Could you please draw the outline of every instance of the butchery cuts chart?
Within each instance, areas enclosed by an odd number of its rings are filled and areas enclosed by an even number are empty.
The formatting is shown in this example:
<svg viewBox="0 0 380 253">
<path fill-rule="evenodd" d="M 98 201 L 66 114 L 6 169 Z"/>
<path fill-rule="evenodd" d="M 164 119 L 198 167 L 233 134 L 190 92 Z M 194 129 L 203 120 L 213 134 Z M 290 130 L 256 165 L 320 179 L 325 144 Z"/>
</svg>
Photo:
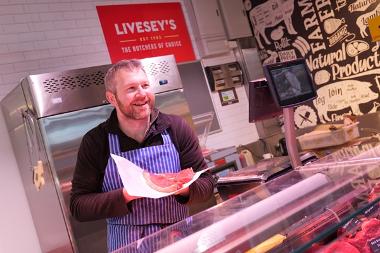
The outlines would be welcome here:
<svg viewBox="0 0 380 253">
<path fill-rule="evenodd" d="M 242 0 L 249 17 L 258 48 L 260 60 L 266 64 L 298 58 L 305 58 L 316 85 L 318 98 L 313 101 L 295 109 L 295 123 L 298 128 L 302 128 L 343 119 L 344 115 L 362 115 L 380 110 L 380 51 L 378 42 L 372 42 L 368 27 L 368 20 L 380 15 L 380 0 L 261 0 Z"/>
</svg>

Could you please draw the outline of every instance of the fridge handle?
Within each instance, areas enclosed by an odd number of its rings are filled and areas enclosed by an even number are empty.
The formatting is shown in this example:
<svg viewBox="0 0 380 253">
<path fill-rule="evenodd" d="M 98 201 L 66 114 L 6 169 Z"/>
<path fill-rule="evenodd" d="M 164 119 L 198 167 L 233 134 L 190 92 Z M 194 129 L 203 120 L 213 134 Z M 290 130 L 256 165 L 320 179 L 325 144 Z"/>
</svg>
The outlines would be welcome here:
<svg viewBox="0 0 380 253">
<path fill-rule="evenodd" d="M 26 138 L 30 163 L 30 167 L 33 173 L 33 182 L 38 192 L 45 183 L 44 174 L 44 167 L 43 162 L 40 155 L 41 149 L 40 145 L 38 141 L 38 128 L 36 124 L 34 116 L 30 110 L 26 110 L 21 112 L 23 121 L 23 124 L 25 128 L 26 134 Z"/>
</svg>

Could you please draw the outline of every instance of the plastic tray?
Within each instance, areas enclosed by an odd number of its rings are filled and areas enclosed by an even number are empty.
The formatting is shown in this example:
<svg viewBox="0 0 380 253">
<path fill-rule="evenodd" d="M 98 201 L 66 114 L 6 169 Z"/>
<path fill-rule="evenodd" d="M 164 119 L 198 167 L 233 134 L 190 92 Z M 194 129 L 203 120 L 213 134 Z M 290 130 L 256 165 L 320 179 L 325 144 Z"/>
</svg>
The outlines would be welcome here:
<svg viewBox="0 0 380 253">
<path fill-rule="evenodd" d="M 343 124 L 339 125 L 334 125 L 336 128 L 336 130 L 330 130 L 328 125 L 318 126 L 314 131 L 305 134 L 301 136 L 297 137 L 299 143 L 302 150 L 306 150 L 322 148 L 327 147 L 340 145 L 348 142 L 354 139 L 359 137 L 358 121 L 355 123 L 350 125 L 344 126 Z"/>
</svg>

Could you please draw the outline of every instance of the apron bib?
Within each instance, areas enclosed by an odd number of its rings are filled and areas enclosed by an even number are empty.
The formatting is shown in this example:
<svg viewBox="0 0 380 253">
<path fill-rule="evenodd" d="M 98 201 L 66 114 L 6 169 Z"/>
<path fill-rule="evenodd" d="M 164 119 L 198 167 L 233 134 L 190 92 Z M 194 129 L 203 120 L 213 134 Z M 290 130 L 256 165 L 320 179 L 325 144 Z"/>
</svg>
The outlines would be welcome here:
<svg viewBox="0 0 380 253">
<path fill-rule="evenodd" d="M 157 199 L 143 198 L 134 200 L 129 204 L 131 212 L 124 216 L 116 217 L 107 219 L 107 230 L 108 250 L 113 251 L 150 234 L 160 230 L 163 226 L 180 221 L 188 216 L 188 207 L 177 202 L 174 196 L 169 196 Z M 129 160 L 145 170 L 154 173 L 175 173 L 181 171 L 179 155 L 166 130 L 162 135 L 163 141 L 163 145 L 147 147 L 135 150 L 125 152 L 121 152 L 118 136 L 114 134 L 108 134 L 110 153 L 121 156 Z M 105 172 L 102 191 L 106 192 L 121 188 L 123 185 L 115 163 L 111 157 L 109 157 L 107 166 Z"/>
</svg>

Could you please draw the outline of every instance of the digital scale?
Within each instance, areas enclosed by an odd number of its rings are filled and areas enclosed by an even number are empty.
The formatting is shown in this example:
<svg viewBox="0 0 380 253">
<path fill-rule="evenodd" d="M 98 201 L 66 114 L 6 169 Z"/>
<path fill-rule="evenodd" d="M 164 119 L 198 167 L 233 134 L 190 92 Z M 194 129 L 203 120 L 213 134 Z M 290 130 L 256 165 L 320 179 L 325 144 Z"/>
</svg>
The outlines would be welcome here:
<svg viewBox="0 0 380 253">
<path fill-rule="evenodd" d="M 267 77 L 249 82 L 249 122 L 255 122 L 271 118 L 283 114 L 285 126 L 285 137 L 288 156 L 278 157 L 261 161 L 254 165 L 236 171 L 226 170 L 227 174 L 220 177 L 217 182 L 217 188 L 222 199 L 225 200 L 284 174 L 291 170 L 308 163 L 317 160 L 317 156 L 313 152 L 304 153 L 300 156 L 297 147 L 294 119 L 294 106 L 299 105 L 316 97 L 316 91 L 304 58 L 290 61 L 266 65 L 264 65 L 264 72 Z"/>
<path fill-rule="evenodd" d="M 294 115 L 294 106 L 302 104 L 307 101 L 314 99 L 317 95 L 314 83 L 311 77 L 310 72 L 307 66 L 305 59 L 295 59 L 295 60 L 265 65 L 263 66 L 266 79 L 261 79 L 250 82 L 249 90 L 250 114 L 250 121 L 252 122 L 269 118 L 276 116 L 282 113 L 284 117 L 285 137 L 287 150 L 293 169 L 302 165 L 299 156 L 295 132 Z"/>
</svg>

